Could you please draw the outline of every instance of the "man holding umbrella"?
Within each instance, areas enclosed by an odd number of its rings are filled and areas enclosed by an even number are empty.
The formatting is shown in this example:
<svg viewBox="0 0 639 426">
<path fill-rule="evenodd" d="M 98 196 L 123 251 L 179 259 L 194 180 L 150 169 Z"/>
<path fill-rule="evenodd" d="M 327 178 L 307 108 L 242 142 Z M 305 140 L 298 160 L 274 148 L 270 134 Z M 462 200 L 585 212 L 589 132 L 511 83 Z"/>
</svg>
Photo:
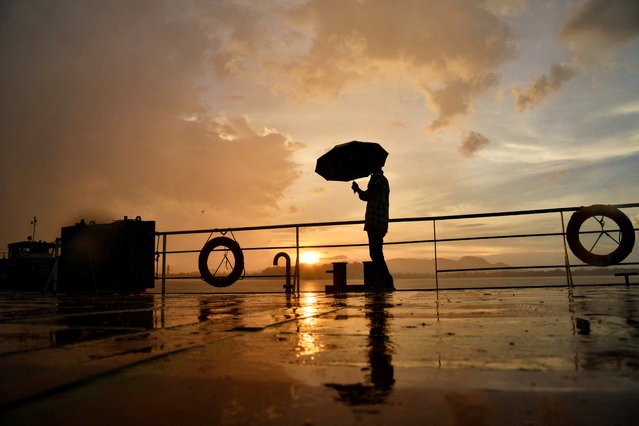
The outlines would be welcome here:
<svg viewBox="0 0 639 426">
<path fill-rule="evenodd" d="M 371 286 L 379 290 L 390 291 L 394 290 L 394 285 L 383 255 L 383 239 L 388 230 L 389 208 L 389 184 L 382 171 L 388 153 L 380 144 L 372 142 L 353 141 L 337 145 L 317 159 L 315 171 L 327 180 L 344 182 L 353 181 L 352 186 L 353 191 L 357 193 L 361 199 L 367 202 L 364 229 L 368 232 L 370 254 L 372 262 L 374 276 L 371 282 Z M 361 190 L 354 180 L 371 175 L 366 192 Z"/>
<path fill-rule="evenodd" d="M 358 194 L 360 199 L 367 202 L 366 208 L 364 229 L 368 235 L 370 256 L 373 263 L 373 267 L 375 278 L 375 287 L 381 290 L 390 291 L 394 290 L 394 286 L 393 279 L 386 264 L 383 252 L 383 240 L 388 230 L 389 208 L 389 197 L 390 189 L 388 181 L 384 175 L 381 167 L 377 167 L 372 173 L 366 191 L 362 190 L 354 180 L 352 186 L 353 191 Z"/>
</svg>

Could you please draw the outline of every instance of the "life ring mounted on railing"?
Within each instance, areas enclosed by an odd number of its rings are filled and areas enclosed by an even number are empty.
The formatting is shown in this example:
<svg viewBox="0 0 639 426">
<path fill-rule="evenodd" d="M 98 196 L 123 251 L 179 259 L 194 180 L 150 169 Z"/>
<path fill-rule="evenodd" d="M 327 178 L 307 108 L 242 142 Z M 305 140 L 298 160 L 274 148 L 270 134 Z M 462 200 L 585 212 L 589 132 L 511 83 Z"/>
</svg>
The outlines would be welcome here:
<svg viewBox="0 0 639 426">
<path fill-rule="evenodd" d="M 578 209 L 571 217 L 566 230 L 566 238 L 570 248 L 577 258 L 589 265 L 598 266 L 608 266 L 620 263 L 632 252 L 635 241 L 635 232 L 631 221 L 626 215 L 614 206 L 598 204 Z M 595 229 L 581 229 L 583 224 L 591 218 Z M 606 218 L 611 219 L 616 225 L 616 229 L 606 229 Z M 587 236 L 589 249 L 582 242 L 580 235 Z"/>
<path fill-rule="evenodd" d="M 216 287 L 226 287 L 231 285 L 239 279 L 244 270 L 244 258 L 242 250 L 238 242 L 225 236 L 216 237 L 206 242 L 199 254 L 198 263 L 199 271 L 202 279 L 209 284 Z M 209 258 L 212 252 L 219 247 L 225 247 L 221 260 L 213 272 L 209 267 Z M 228 269 L 231 267 L 231 271 L 226 275 L 219 275 L 221 268 Z M 233 261 L 229 260 L 228 252 L 232 253 Z"/>
</svg>

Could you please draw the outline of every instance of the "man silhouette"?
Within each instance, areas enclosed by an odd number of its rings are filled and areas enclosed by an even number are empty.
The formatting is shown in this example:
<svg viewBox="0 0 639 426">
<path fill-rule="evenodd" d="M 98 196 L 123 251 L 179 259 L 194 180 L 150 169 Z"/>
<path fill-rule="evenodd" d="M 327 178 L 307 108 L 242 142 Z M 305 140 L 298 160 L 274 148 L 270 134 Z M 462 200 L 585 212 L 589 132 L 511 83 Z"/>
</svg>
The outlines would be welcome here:
<svg viewBox="0 0 639 426">
<path fill-rule="evenodd" d="M 353 182 L 352 187 L 353 191 L 358 194 L 360 199 L 367 202 L 365 217 L 365 224 L 364 229 L 368 235 L 370 257 L 373 263 L 374 279 L 373 287 L 381 290 L 390 291 L 394 290 L 393 278 L 389 272 L 383 253 L 383 239 L 388 230 L 389 208 L 389 197 L 390 189 L 388 181 L 384 175 L 381 167 L 377 167 L 372 173 L 366 190 L 361 190 L 356 182 Z"/>
</svg>

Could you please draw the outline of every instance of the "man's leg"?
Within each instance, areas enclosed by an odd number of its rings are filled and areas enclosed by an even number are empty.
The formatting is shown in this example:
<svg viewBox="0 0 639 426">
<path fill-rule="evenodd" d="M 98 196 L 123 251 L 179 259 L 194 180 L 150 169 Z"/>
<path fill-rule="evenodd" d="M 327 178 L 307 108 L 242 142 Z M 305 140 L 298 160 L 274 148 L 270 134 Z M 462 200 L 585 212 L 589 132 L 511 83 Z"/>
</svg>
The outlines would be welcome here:
<svg viewBox="0 0 639 426">
<path fill-rule="evenodd" d="M 389 272 L 383 253 L 383 240 L 385 233 L 373 230 L 368 230 L 369 246 L 369 253 L 376 273 L 384 287 L 389 287 L 390 289 L 394 289 L 392 277 Z"/>
</svg>

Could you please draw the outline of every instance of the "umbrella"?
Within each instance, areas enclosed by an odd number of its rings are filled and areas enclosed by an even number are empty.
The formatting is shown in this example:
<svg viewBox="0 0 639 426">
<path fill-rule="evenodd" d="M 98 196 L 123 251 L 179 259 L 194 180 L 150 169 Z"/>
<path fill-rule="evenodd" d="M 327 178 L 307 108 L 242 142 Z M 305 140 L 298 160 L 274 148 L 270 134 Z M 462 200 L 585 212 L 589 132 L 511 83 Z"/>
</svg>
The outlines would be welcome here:
<svg viewBox="0 0 639 426">
<path fill-rule="evenodd" d="M 376 169 L 384 166 L 388 153 L 379 143 L 370 142 L 352 141 L 347 143 L 336 145 L 329 151 L 317 159 L 315 171 L 327 180 L 334 181 L 349 181 L 368 176 Z"/>
</svg>

